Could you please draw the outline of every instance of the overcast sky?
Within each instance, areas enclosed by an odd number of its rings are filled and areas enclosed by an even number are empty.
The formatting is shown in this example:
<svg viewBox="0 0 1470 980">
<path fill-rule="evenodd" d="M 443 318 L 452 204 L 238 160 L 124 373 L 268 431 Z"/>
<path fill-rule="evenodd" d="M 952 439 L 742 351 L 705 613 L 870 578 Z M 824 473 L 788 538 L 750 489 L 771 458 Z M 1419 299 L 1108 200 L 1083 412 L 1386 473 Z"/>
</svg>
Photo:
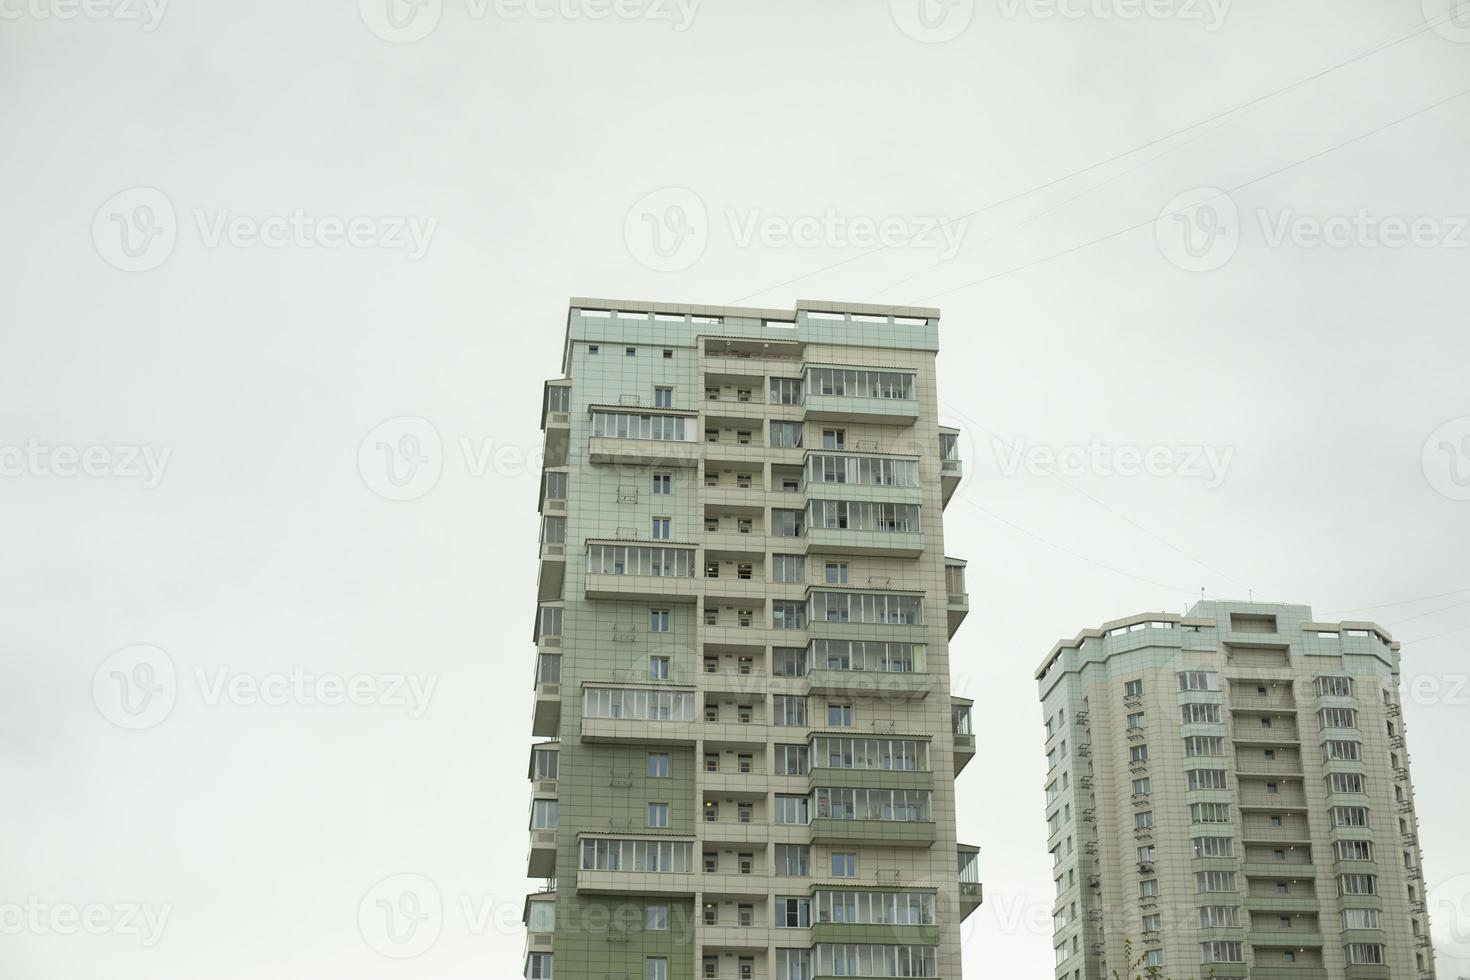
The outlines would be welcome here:
<svg viewBox="0 0 1470 980">
<path fill-rule="evenodd" d="M 1139 610 L 1179 610 L 1204 594 L 1312 603 L 1319 617 L 1376 619 L 1405 641 L 1406 709 L 1442 977 L 1470 969 L 1470 841 L 1464 836 L 1470 509 L 1467 175 L 1470 90 L 1470 1 L 1449 21 L 1447 0 L 1150 0 L 925 0 L 758 0 L 404 1 L 0 0 L 0 193 L 4 198 L 0 435 L 4 680 L 0 687 L 0 972 L 16 978 L 479 978 L 518 975 L 522 948 L 540 385 L 558 372 L 569 295 L 789 306 L 799 297 L 941 306 L 940 400 L 947 421 L 963 426 L 966 482 L 945 515 L 948 553 L 968 559 L 972 611 L 955 644 L 956 692 L 976 699 L 979 754 L 958 782 L 960 839 L 981 845 L 986 904 L 965 923 L 967 975 L 1040 977 L 1052 972 L 1040 722 L 1031 671 L 1057 638 Z M 383 934 L 378 901 L 409 884 L 427 924 L 410 948 Z M 384 439 L 427 459 L 420 482 L 389 481 L 375 450 Z"/>
</svg>

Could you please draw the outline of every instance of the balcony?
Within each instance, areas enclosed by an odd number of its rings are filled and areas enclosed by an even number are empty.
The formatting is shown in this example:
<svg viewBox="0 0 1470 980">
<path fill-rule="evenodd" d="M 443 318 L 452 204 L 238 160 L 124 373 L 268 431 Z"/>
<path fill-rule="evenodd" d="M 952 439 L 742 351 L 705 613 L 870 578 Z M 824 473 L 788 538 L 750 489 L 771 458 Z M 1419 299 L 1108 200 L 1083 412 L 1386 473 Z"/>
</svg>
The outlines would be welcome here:
<svg viewBox="0 0 1470 980">
<path fill-rule="evenodd" d="M 527 931 L 526 952 L 552 952 L 555 927 L 555 891 L 541 891 L 527 896 L 523 906 L 523 922 Z"/>
<path fill-rule="evenodd" d="M 546 878 L 555 875 L 556 853 L 556 831 L 550 829 L 530 830 L 531 840 L 527 863 L 528 868 L 527 877 Z"/>
<path fill-rule="evenodd" d="M 925 548 L 923 534 L 918 531 L 890 531 L 843 529 L 812 526 L 806 529 L 807 550 L 814 554 L 843 554 L 878 557 L 895 557 L 912 558 L 920 556 Z"/>
<path fill-rule="evenodd" d="M 585 578 L 585 594 L 588 599 L 611 600 L 643 600 L 674 603 L 695 603 L 699 593 L 695 578 L 691 576 L 651 576 L 590 573 Z"/>
<path fill-rule="evenodd" d="M 824 845 L 866 845 L 892 847 L 930 847 L 936 840 L 936 824 L 932 821 L 912 821 L 840 819 L 817 817 L 810 823 L 812 843 Z"/>
<path fill-rule="evenodd" d="M 982 887 L 979 877 L 978 865 L 979 847 L 957 843 L 958 860 L 959 898 L 962 919 L 966 918 L 982 904 L 983 898 Z"/>
<path fill-rule="evenodd" d="M 960 559 L 946 558 L 945 572 L 947 593 L 947 613 L 948 635 L 951 640 L 969 612 L 969 606 L 965 574 L 966 563 Z"/>
<path fill-rule="evenodd" d="M 933 685 L 933 678 L 928 673 L 831 669 L 813 669 L 807 674 L 811 694 L 828 694 L 846 696 L 888 698 L 915 700 L 926 697 Z"/>
<path fill-rule="evenodd" d="M 959 430 L 947 427 L 940 427 L 940 472 L 943 504 L 947 506 L 962 480 L 963 476 L 962 461 L 957 457 Z"/>
<path fill-rule="evenodd" d="M 535 694 L 533 712 L 532 734 L 537 737 L 553 737 L 558 735 L 561 717 L 561 684 L 554 682 L 543 682 L 535 685 Z"/>
<path fill-rule="evenodd" d="M 570 431 L 570 416 L 569 412 L 571 385 L 571 380 L 549 381 L 544 387 L 541 427 L 545 435 L 545 467 L 565 466 L 568 462 Z"/>
<path fill-rule="evenodd" d="M 973 701 L 952 696 L 951 702 L 954 754 L 954 771 L 957 776 L 974 756 L 976 746 L 971 717 Z"/>
<path fill-rule="evenodd" d="M 919 417 L 918 401 L 914 393 L 914 374 L 894 369 L 865 369 L 836 366 L 809 366 L 806 373 L 804 405 L 807 419 L 814 421 L 846 421 L 885 424 L 913 424 Z"/>
<path fill-rule="evenodd" d="M 694 577 L 695 549 L 690 545 L 678 546 L 661 539 L 632 543 L 627 540 L 588 540 L 587 545 L 587 572 L 584 589 L 587 599 L 632 600 L 677 603 L 693 603 L 700 593 Z M 627 527 L 626 531 L 630 537 L 637 529 Z"/>
<path fill-rule="evenodd" d="M 662 895 L 674 897 L 693 897 L 696 892 L 697 875 L 686 873 L 634 871 L 626 870 L 584 870 L 577 872 L 577 893 L 582 894 L 631 896 L 644 895 Z"/>
<path fill-rule="evenodd" d="M 658 466 L 672 468 L 697 468 L 703 452 L 703 444 L 692 441 L 618 438 L 605 436 L 593 436 L 588 441 L 589 462 L 599 464 L 624 464 Z"/>
<path fill-rule="evenodd" d="M 564 542 L 543 540 L 540 545 L 540 564 L 538 576 L 538 601 L 542 602 L 560 600 L 563 596 L 565 578 L 566 558 Z M 555 517 L 547 520 L 563 520 Z"/>
</svg>

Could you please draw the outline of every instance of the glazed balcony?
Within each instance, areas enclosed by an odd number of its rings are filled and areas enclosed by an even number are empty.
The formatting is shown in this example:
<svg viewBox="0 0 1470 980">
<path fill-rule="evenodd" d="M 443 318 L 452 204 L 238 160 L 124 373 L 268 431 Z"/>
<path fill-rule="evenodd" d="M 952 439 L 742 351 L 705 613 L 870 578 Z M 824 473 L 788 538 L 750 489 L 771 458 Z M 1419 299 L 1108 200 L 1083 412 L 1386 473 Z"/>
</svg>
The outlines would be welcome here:
<svg viewBox="0 0 1470 980">
<path fill-rule="evenodd" d="M 919 418 L 919 407 L 915 389 L 915 373 L 898 369 L 855 367 L 836 365 L 807 365 L 805 372 L 803 389 L 806 418 L 813 421 L 844 421 L 886 424 L 913 424 Z"/>
<path fill-rule="evenodd" d="M 527 861 L 527 877 L 548 878 L 555 874 L 556 854 L 556 831 L 552 829 L 536 829 L 530 831 L 530 848 Z"/>
<path fill-rule="evenodd" d="M 948 636 L 951 640 L 968 614 L 969 606 L 965 573 L 966 563 L 960 559 L 946 558 L 945 577 L 946 575 Z"/>
<path fill-rule="evenodd" d="M 954 753 L 954 771 L 957 776 L 974 756 L 976 747 L 971 716 L 973 701 L 952 696 L 951 705 Z"/>
<path fill-rule="evenodd" d="M 979 877 L 978 860 L 980 848 L 972 845 L 957 844 L 959 891 L 959 897 L 962 919 L 966 918 L 982 904 L 983 898 L 982 886 Z"/>
<path fill-rule="evenodd" d="M 960 430 L 947 427 L 940 427 L 940 471 L 943 504 L 947 506 L 962 480 L 963 474 L 963 465 L 958 455 L 958 445 Z"/>
</svg>

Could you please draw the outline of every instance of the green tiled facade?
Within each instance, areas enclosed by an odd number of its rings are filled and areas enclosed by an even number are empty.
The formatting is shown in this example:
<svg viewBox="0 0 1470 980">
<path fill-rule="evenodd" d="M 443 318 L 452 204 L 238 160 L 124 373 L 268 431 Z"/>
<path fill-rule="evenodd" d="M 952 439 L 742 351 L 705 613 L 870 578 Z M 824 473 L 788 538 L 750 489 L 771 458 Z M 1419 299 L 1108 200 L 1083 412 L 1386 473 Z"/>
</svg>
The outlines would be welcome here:
<svg viewBox="0 0 1470 980">
<path fill-rule="evenodd" d="M 1167 975 L 1284 980 L 1349 977 L 1433 978 L 1434 962 L 1399 690 L 1400 646 L 1376 623 L 1317 623 L 1306 605 L 1208 601 L 1196 604 L 1186 615 L 1149 613 L 1117 620 L 1056 645 L 1036 673 L 1046 726 L 1048 847 L 1053 858 L 1056 977 L 1060 980 L 1098 980 L 1124 968 L 1124 942 Z"/>
<path fill-rule="evenodd" d="M 808 980 L 833 973 L 960 978 L 959 926 L 981 900 L 973 848 L 956 843 L 953 779 L 973 753 L 966 703 L 950 697 L 950 639 L 968 609 L 962 562 L 944 557 L 942 512 L 961 475 L 954 431 L 939 426 L 935 385 L 938 311 L 814 303 L 778 310 L 572 299 L 561 376 L 547 383 L 542 422 L 547 442 L 538 587 L 529 876 L 548 879 L 527 901 L 526 977 L 568 980 Z"/>
</svg>

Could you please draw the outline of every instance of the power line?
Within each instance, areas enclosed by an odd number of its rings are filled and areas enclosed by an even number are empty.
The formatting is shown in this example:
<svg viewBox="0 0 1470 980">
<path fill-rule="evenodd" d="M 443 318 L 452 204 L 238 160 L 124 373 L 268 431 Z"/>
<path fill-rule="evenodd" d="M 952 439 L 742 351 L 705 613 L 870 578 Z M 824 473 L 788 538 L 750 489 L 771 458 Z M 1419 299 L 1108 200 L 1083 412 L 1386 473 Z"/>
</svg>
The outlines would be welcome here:
<svg viewBox="0 0 1470 980">
<path fill-rule="evenodd" d="M 1470 89 L 1465 89 L 1450 96 L 1334 145 L 1224 190 L 1194 203 L 1187 209 L 1163 213 L 1155 217 L 1005 270 L 951 287 L 922 298 L 922 303 L 960 290 L 987 283 L 1094 246 L 1156 223 L 1159 219 L 1180 215 L 1189 210 L 1284 173 L 1427 113 L 1470 93 Z"/>
<path fill-rule="evenodd" d="M 1470 591 L 1470 587 L 1465 587 L 1447 592 L 1391 602 L 1361 607 L 1351 607 L 1331 611 L 1325 614 L 1335 616 L 1347 612 L 1364 612 L 1404 605 L 1462 594 Z"/>
<path fill-rule="evenodd" d="M 1455 15 L 1457 6 L 1427 21 L 1422 27 L 1346 58 L 1326 68 L 1270 92 L 1187 125 L 1163 135 L 1002 199 L 995 201 L 916 233 L 900 244 L 908 244 L 918 237 L 1021 199 L 1166 141 L 1214 121 L 1239 113 L 1243 114 L 1279 96 L 1428 31 Z M 727 305 L 737 305 L 752 298 L 796 283 L 850 263 L 893 248 L 897 244 L 885 244 L 843 259 L 801 275 L 728 301 Z"/>
<path fill-rule="evenodd" d="M 1446 611 L 1453 609 L 1462 607 L 1470 604 L 1470 598 L 1447 606 L 1417 614 L 1404 619 L 1384 624 L 1386 626 L 1397 626 Z"/>
</svg>

